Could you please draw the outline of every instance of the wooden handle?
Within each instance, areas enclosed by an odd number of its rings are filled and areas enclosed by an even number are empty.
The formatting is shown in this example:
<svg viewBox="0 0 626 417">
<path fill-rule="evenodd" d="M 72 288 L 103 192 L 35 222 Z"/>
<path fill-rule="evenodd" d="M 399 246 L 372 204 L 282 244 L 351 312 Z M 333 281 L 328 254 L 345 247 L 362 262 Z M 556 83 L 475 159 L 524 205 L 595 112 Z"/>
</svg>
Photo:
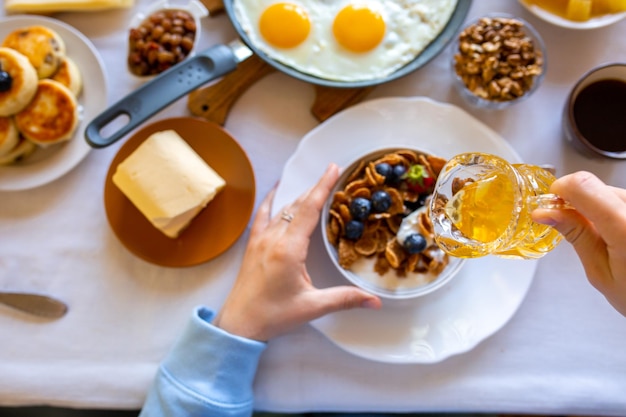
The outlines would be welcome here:
<svg viewBox="0 0 626 417">
<path fill-rule="evenodd" d="M 203 117 L 221 125 L 224 124 L 230 110 L 236 101 L 254 82 L 275 70 L 255 55 L 253 55 L 241 63 L 235 71 L 227 75 L 219 82 L 210 86 L 196 90 L 188 96 L 188 107 L 192 114 Z M 315 86 L 316 96 L 310 111 L 316 119 L 321 122 L 327 119 L 336 113 L 360 101 L 371 91 L 374 87 L 354 88 L 335 88 L 319 86 Z M 213 16 L 224 11 L 224 0 L 201 0 L 209 12 L 209 16 Z"/>
<path fill-rule="evenodd" d="M 368 93 L 372 91 L 374 87 L 348 88 L 333 88 L 316 85 L 315 88 L 316 93 L 314 102 L 311 108 L 311 112 L 317 120 L 321 122 L 327 119 L 336 113 L 362 100 Z"/>
<path fill-rule="evenodd" d="M 219 124 L 224 125 L 229 112 L 233 105 L 244 92 L 257 81 L 266 75 L 276 70 L 257 56 L 253 55 L 240 63 L 236 70 L 226 75 L 218 82 L 209 86 L 198 89 L 190 93 L 188 97 L 188 107 L 192 114 L 202 117 Z"/>
<path fill-rule="evenodd" d="M 202 4 L 206 7 L 209 12 L 210 17 L 223 12 L 224 10 L 224 4 L 222 0 L 201 0 Z"/>
<path fill-rule="evenodd" d="M 257 81 L 266 75 L 276 70 L 256 55 L 252 56 L 240 63 L 236 70 L 226 75 L 217 83 L 195 90 L 189 94 L 187 106 L 191 113 L 224 126 L 224 124 L 232 107 L 242 94 Z M 327 119 L 336 113 L 362 100 L 374 87 L 352 88 L 334 88 L 315 85 L 315 99 L 310 111 L 316 119 L 321 122 Z"/>
</svg>

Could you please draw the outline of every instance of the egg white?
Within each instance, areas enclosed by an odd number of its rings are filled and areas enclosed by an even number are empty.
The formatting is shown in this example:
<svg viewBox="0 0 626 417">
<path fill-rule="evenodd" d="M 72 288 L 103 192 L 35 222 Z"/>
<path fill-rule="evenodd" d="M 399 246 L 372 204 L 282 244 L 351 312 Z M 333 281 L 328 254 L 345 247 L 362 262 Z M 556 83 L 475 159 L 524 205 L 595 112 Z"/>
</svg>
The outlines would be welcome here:
<svg viewBox="0 0 626 417">
<path fill-rule="evenodd" d="M 370 80 L 387 76 L 415 59 L 442 30 L 450 18 L 458 0 L 388 0 L 384 1 L 362 0 L 234 0 L 233 5 L 236 18 L 253 45 L 273 59 L 307 74 L 330 80 L 353 82 Z M 383 41 L 369 52 L 355 53 L 344 48 L 334 39 L 332 27 L 334 19 L 338 12 L 351 3 L 366 6 L 381 13 L 386 24 L 386 32 Z M 300 5 L 307 11 L 311 24 L 311 30 L 306 40 L 294 48 L 278 48 L 268 43 L 260 33 L 258 22 L 264 10 L 273 3 L 286 2 Z"/>
</svg>

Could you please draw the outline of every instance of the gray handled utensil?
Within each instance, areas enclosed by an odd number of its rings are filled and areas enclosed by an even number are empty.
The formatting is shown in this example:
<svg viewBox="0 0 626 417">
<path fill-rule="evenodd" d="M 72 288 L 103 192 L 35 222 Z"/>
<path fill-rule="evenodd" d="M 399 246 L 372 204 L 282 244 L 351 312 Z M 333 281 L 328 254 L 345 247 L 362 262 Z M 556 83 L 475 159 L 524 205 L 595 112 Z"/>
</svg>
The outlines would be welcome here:
<svg viewBox="0 0 626 417">
<path fill-rule="evenodd" d="M 20 311 L 32 314 L 36 316 L 48 318 L 59 318 L 65 315 L 68 309 L 66 304 L 56 299 L 47 296 L 36 294 L 12 292 L 0 292 L 0 303 L 4 304 Z"/>
<path fill-rule="evenodd" d="M 201 52 L 196 55 L 185 60 L 157 76 L 101 113 L 93 119 L 85 129 L 85 138 L 89 145 L 96 148 L 105 147 L 120 139 L 137 127 L 148 118 L 176 100 L 206 83 L 234 70 L 239 62 L 251 56 L 252 52 L 240 40 L 236 40 L 227 45 L 218 45 Z M 104 128 L 120 117 L 128 116 L 128 122 L 105 138 L 101 134 Z"/>
</svg>

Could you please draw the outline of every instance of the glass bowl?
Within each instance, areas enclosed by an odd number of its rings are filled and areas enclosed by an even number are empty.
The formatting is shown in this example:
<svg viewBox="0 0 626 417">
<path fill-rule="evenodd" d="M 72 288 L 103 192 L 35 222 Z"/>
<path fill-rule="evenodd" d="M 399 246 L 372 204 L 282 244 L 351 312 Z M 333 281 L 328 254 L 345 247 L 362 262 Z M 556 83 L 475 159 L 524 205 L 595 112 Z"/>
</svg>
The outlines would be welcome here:
<svg viewBox="0 0 626 417">
<path fill-rule="evenodd" d="M 201 18 L 208 16 L 208 9 L 198 0 L 161 0 L 152 3 L 145 9 L 134 15 L 129 25 L 128 40 L 127 69 L 132 76 L 140 80 L 148 80 L 168 69 L 185 59 L 194 55 L 198 45 L 201 32 Z M 133 65 L 138 68 L 144 64 L 150 69 L 150 73 L 143 74 L 133 70 Z M 188 23 L 173 14 L 179 12 L 191 18 Z M 186 24 L 193 22 L 194 35 L 190 42 L 190 27 Z M 150 50 L 154 50 L 154 56 L 150 56 Z M 142 64 L 133 64 L 133 62 L 142 62 Z M 176 20 L 183 22 L 172 23 Z"/>
<path fill-rule="evenodd" d="M 371 213 L 364 223 L 367 225 L 363 236 L 370 240 L 369 236 L 376 236 L 378 250 L 369 255 L 359 254 L 358 259 L 347 269 L 343 267 L 338 254 L 343 250 L 334 242 L 339 238 L 343 238 L 347 247 L 356 246 L 358 241 L 348 239 L 343 232 L 333 231 L 331 220 L 340 211 L 334 201 L 336 192 L 345 191 L 346 184 L 356 184 L 352 174 L 356 171 L 362 172 L 362 165 L 375 161 L 388 154 L 406 150 L 406 148 L 383 148 L 374 150 L 360 157 L 348 165 L 343 171 L 322 210 L 320 225 L 326 251 L 337 271 L 351 283 L 369 292 L 388 299 L 407 299 L 419 297 L 433 292 L 448 283 L 459 271 L 466 260 L 446 255 L 436 245 L 431 235 L 426 237 L 428 247 L 421 253 L 416 255 L 420 259 L 436 259 L 437 254 L 447 260 L 448 263 L 435 260 L 430 266 L 430 270 L 406 272 L 406 263 L 398 269 L 390 268 L 382 275 L 373 268 L 379 258 L 387 255 L 382 249 L 396 240 L 396 231 L 389 225 L 405 219 L 413 219 L 410 214 L 416 206 L 421 205 L 426 209 L 426 197 L 430 192 L 422 193 L 420 203 L 403 201 L 403 212 L 380 220 L 374 220 Z M 356 186 L 358 188 L 368 188 L 372 193 L 378 189 L 398 188 L 383 184 L 373 185 Z M 425 155 L 432 154 L 419 150 L 411 149 L 410 151 Z M 363 195 L 360 191 L 355 193 L 349 192 L 350 196 Z M 405 253 L 406 259 L 402 262 L 408 262 L 409 253 Z M 343 216 L 347 215 L 344 208 Z M 365 242 L 365 246 L 372 242 Z"/>
<path fill-rule="evenodd" d="M 543 41 L 538 32 L 525 20 L 511 15 L 499 13 L 486 15 L 473 21 L 464 28 L 453 43 L 452 50 L 451 68 L 454 78 L 454 85 L 461 96 L 470 104 L 478 108 L 496 110 L 503 109 L 528 98 L 540 87 L 547 69 L 546 49 Z"/>
</svg>

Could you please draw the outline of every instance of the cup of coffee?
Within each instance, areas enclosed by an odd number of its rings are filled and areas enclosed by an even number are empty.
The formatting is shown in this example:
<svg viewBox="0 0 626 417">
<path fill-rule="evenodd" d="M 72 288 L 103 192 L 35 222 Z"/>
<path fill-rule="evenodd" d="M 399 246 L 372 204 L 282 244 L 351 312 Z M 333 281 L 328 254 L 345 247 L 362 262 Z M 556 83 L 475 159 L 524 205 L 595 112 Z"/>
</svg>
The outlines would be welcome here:
<svg viewBox="0 0 626 417">
<path fill-rule="evenodd" d="M 612 63 L 597 67 L 584 74 L 571 91 L 565 103 L 562 119 L 564 138 L 577 149 L 587 156 L 601 156 L 619 159 L 626 159 L 626 63 Z"/>
</svg>

